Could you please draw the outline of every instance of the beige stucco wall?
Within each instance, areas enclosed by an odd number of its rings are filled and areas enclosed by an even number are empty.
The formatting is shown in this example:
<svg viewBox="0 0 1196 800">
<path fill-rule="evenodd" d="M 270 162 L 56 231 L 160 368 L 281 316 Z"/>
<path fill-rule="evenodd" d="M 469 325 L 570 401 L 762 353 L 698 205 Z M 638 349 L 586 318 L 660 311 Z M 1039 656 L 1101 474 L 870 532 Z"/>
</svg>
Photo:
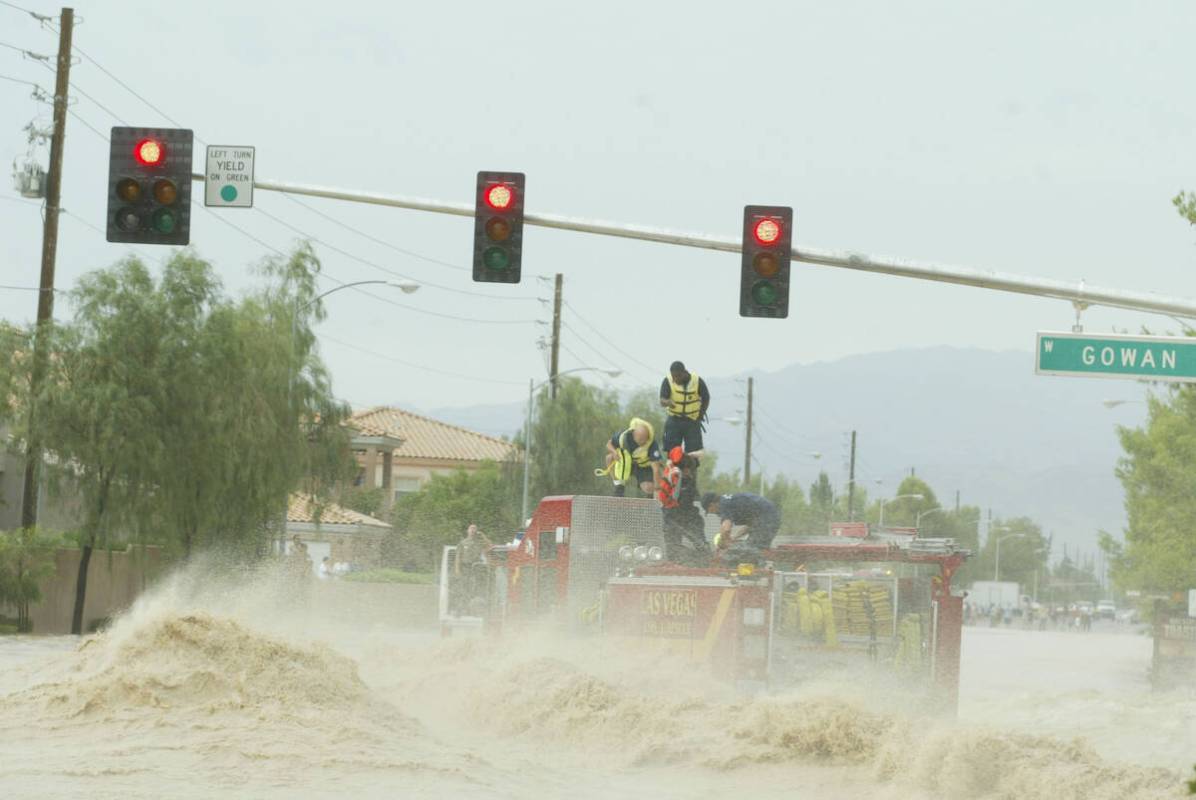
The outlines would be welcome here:
<svg viewBox="0 0 1196 800">
<path fill-rule="evenodd" d="M 125 552 L 95 551 L 89 564 L 83 620 L 85 632 L 96 622 L 129 606 L 159 572 L 162 562 L 159 548 L 150 546 L 144 549 L 131 547 Z M 78 549 L 60 549 L 55 552 L 55 573 L 42 582 L 42 600 L 30 608 L 34 634 L 70 634 L 80 553 Z M 15 609 L 4 608 L 5 616 L 15 616 Z"/>
</svg>

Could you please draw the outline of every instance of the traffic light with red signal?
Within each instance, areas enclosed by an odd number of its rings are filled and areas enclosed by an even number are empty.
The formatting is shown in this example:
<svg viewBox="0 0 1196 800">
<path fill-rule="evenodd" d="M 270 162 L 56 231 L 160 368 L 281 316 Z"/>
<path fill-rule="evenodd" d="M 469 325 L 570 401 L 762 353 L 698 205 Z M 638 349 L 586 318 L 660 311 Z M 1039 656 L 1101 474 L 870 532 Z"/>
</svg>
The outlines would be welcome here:
<svg viewBox="0 0 1196 800">
<path fill-rule="evenodd" d="M 740 316 L 748 317 L 786 318 L 788 314 L 791 244 L 792 212 L 791 207 L 745 206 L 742 247 Z"/>
<path fill-rule="evenodd" d="M 187 245 L 189 241 L 193 132 L 188 129 L 113 127 L 111 131 L 108 193 L 107 241 L 147 244 Z"/>
<path fill-rule="evenodd" d="M 473 256 L 473 281 L 480 282 L 520 283 L 521 275 L 525 175 L 521 173 L 480 171 L 477 175 L 475 198 L 475 226 Z"/>
</svg>

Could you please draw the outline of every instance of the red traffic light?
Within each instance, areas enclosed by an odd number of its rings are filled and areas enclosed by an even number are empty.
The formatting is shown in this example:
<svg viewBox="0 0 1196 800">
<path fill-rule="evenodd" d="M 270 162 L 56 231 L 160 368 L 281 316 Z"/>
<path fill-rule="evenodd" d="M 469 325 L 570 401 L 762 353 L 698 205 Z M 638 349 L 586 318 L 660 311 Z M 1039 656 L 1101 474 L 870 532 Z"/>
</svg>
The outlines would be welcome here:
<svg viewBox="0 0 1196 800">
<path fill-rule="evenodd" d="M 758 221 L 753 228 L 753 235 L 758 244 L 765 246 L 771 246 L 776 244 L 781 237 L 782 232 L 781 223 L 777 220 L 770 218 L 766 218 Z"/>
<path fill-rule="evenodd" d="M 513 187 L 505 184 L 497 184 L 488 188 L 485 193 L 485 202 L 492 208 L 499 211 L 504 211 L 510 208 L 513 204 L 515 199 Z"/>
<path fill-rule="evenodd" d="M 146 138 L 138 142 L 135 146 L 134 151 L 134 155 L 137 161 L 142 164 L 148 166 L 156 166 L 162 163 L 165 157 L 165 146 L 161 141 L 151 138 Z"/>
</svg>

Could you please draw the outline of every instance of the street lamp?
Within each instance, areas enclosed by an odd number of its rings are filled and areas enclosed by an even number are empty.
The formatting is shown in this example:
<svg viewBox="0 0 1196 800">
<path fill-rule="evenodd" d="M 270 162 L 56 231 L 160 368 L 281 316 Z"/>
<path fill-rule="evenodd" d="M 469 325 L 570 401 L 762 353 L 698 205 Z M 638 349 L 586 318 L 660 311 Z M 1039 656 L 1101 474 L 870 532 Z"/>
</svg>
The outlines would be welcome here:
<svg viewBox="0 0 1196 800">
<path fill-rule="evenodd" d="M 938 506 L 922 511 L 917 512 L 916 516 L 915 528 L 920 530 L 920 521 L 922 517 L 934 513 L 942 512 L 943 510 L 942 506 Z"/>
<path fill-rule="evenodd" d="M 907 498 L 921 500 L 925 497 L 919 493 L 915 493 L 913 494 L 906 494 L 898 495 L 892 498 L 882 498 L 880 502 L 880 516 L 878 526 L 883 528 L 883 520 L 884 510 L 886 503 L 897 500 Z"/>
<path fill-rule="evenodd" d="M 563 375 L 584 372 L 601 372 L 612 378 L 618 378 L 622 373 L 622 369 L 606 369 L 594 367 L 580 367 L 558 372 L 555 376 L 536 384 L 533 379 L 529 379 L 529 398 L 525 434 L 525 448 L 521 523 L 525 525 L 528 518 L 528 502 L 530 462 L 532 434 L 531 430 L 534 404 L 534 394 L 536 390 L 553 381 Z"/>
<path fill-rule="evenodd" d="M 341 284 L 318 295 L 302 305 L 296 304 L 291 317 L 290 346 L 292 363 L 295 355 L 295 340 L 297 332 L 297 322 L 299 314 L 327 296 L 342 290 L 363 285 L 385 285 L 400 289 L 405 294 L 412 294 L 420 288 L 420 284 L 414 283 L 402 283 L 391 280 L 379 280 L 375 279 L 352 282 Z M 279 535 L 278 552 L 280 557 L 286 555 L 286 521 L 289 496 L 282 511 Z M 288 408 L 293 397 L 295 373 L 291 371 L 288 376 Z"/>
<path fill-rule="evenodd" d="M 1004 540 L 1014 538 L 1023 538 L 1027 535 L 1023 533 L 1013 533 L 1002 537 L 998 537 L 996 543 L 995 565 L 994 572 L 994 582 L 999 581 L 1000 552 L 1001 544 Z"/>
</svg>

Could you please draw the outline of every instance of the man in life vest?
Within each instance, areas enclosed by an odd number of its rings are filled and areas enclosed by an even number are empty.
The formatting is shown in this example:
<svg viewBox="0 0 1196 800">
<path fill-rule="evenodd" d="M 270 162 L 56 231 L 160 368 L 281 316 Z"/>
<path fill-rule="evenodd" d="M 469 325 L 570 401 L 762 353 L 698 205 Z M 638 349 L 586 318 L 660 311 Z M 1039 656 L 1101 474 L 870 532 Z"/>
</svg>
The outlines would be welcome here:
<svg viewBox="0 0 1196 800">
<path fill-rule="evenodd" d="M 737 543 L 757 551 L 769 548 L 780 527 L 780 514 L 775 504 L 763 497 L 750 493 L 740 493 L 720 495 L 709 492 L 702 496 L 701 505 L 708 514 L 718 514 L 721 520 L 721 529 L 714 543 L 718 550 L 725 550 Z"/>
<path fill-rule="evenodd" d="M 703 448 L 703 424 L 710 401 L 710 396 L 705 380 L 687 370 L 682 362 L 676 361 L 670 365 L 669 375 L 662 381 L 660 392 L 661 406 L 668 409 L 662 445 L 667 452 L 680 444 L 689 456 L 699 457 Z"/>
<path fill-rule="evenodd" d="M 704 522 L 700 511 L 696 504 L 699 496 L 697 485 L 698 460 L 678 446 L 670 450 L 667 464 L 659 484 L 658 497 L 662 505 L 663 529 L 667 561 L 678 563 L 700 562 L 710 552 L 705 537 Z"/>
<path fill-rule="evenodd" d="M 607 443 L 606 468 L 595 472 L 599 474 L 609 474 L 614 484 L 614 496 L 624 496 L 627 480 L 634 480 L 645 496 L 651 496 L 654 488 L 660 480 L 660 464 L 662 458 L 652 425 L 644 420 L 634 417 L 626 430 L 614 434 Z"/>
</svg>

